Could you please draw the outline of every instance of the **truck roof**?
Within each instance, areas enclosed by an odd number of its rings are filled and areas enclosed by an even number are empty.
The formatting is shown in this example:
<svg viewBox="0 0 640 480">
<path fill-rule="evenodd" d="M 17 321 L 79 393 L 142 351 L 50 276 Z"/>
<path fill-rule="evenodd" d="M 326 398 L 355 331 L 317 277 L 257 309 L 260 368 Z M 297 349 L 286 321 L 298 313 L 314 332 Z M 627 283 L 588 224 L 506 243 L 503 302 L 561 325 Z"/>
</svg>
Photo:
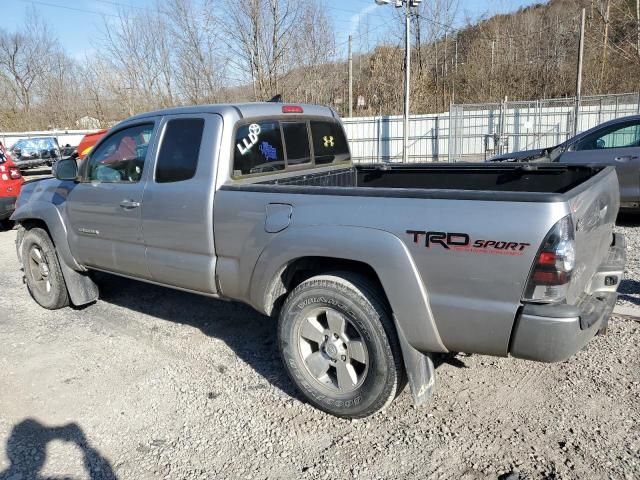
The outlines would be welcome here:
<svg viewBox="0 0 640 480">
<path fill-rule="evenodd" d="M 147 112 L 136 115 L 127 119 L 127 121 L 146 118 L 151 116 L 181 114 L 217 113 L 224 116 L 231 115 L 236 115 L 240 117 L 280 116 L 283 114 L 282 107 L 291 105 L 302 107 L 304 115 L 318 116 L 323 117 L 338 118 L 331 108 L 325 106 L 309 104 L 298 104 L 263 102 L 250 102 L 246 103 L 220 104 L 209 104 L 170 108 Z"/>
</svg>

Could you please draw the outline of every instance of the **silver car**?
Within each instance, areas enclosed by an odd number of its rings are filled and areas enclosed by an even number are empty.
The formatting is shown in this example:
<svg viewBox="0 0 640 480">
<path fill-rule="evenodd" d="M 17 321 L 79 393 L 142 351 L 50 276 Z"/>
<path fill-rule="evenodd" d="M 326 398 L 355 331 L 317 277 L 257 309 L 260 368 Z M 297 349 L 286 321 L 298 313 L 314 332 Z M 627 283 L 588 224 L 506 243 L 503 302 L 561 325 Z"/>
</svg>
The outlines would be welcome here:
<svg viewBox="0 0 640 480">
<path fill-rule="evenodd" d="M 538 162 L 543 161 L 570 164 L 609 165 L 615 166 L 619 178 L 621 201 L 621 209 L 627 209 L 640 210 L 640 115 L 634 115 L 606 122 L 579 134 L 556 146 L 540 149 L 508 153 L 490 158 L 487 162 Z"/>
</svg>

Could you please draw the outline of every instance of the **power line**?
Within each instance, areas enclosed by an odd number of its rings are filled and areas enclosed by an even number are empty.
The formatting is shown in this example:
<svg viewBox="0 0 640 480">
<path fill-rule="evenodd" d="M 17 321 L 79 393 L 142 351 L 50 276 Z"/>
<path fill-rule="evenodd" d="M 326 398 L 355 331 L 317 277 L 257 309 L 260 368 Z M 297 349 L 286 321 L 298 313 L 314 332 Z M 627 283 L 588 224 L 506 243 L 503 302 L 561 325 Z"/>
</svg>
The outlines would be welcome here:
<svg viewBox="0 0 640 480">
<path fill-rule="evenodd" d="M 361 38 L 371 33 L 379 30 L 388 26 L 385 24 L 381 24 L 368 30 L 357 35 L 353 35 L 352 38 L 355 39 Z M 348 40 L 342 42 L 336 43 L 336 47 L 341 46 L 348 44 Z"/>
<path fill-rule="evenodd" d="M 21 2 L 26 3 L 30 3 L 36 6 L 36 4 L 50 7 L 57 8 L 74 11 L 98 15 L 111 17 L 118 18 L 118 16 L 112 14 L 85 9 L 50 3 L 37 0 L 20 0 Z"/>
<path fill-rule="evenodd" d="M 95 0 L 93 1 L 114 6 L 132 9 L 136 9 L 144 11 L 151 10 L 147 7 L 142 7 L 133 5 L 129 5 L 121 3 L 108 0 Z"/>
</svg>

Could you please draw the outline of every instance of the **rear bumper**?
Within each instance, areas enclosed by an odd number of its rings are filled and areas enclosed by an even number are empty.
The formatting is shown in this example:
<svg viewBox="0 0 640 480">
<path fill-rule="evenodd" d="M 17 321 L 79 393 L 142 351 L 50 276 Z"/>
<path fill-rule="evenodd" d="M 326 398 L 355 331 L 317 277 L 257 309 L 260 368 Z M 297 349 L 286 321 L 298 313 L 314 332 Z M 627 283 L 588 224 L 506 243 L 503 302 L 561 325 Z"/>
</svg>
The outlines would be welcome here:
<svg viewBox="0 0 640 480">
<path fill-rule="evenodd" d="M 15 204 L 17 199 L 16 197 L 0 197 L 0 220 L 4 220 L 10 217 L 13 212 L 15 208 Z"/>
<path fill-rule="evenodd" d="M 606 326 L 617 300 L 617 289 L 622 278 L 625 262 L 625 241 L 622 235 L 614 234 L 614 240 L 607 259 L 599 268 L 591 282 L 589 291 L 576 305 L 556 304 L 528 304 L 523 307 L 515 326 L 510 343 L 509 352 L 513 357 L 543 362 L 555 362 L 565 360 L 581 349 L 600 330 Z M 607 285 L 605 280 L 618 279 L 614 285 Z"/>
</svg>

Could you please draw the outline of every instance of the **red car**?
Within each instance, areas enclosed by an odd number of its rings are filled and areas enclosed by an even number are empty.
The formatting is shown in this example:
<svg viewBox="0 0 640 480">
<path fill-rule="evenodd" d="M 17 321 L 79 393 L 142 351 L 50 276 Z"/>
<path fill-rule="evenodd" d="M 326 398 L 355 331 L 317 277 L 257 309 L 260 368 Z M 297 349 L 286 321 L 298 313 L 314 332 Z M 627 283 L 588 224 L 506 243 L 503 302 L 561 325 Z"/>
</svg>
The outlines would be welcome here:
<svg viewBox="0 0 640 480">
<path fill-rule="evenodd" d="M 104 129 L 91 133 L 85 135 L 80 142 L 77 148 L 78 158 L 81 160 L 90 152 L 93 147 L 104 135 L 107 131 L 107 129 Z"/>
<path fill-rule="evenodd" d="M 0 226 L 7 227 L 9 223 L 8 220 L 14 210 L 16 201 L 20 193 L 24 180 L 18 167 L 16 167 L 3 145 L 0 142 Z"/>
</svg>

